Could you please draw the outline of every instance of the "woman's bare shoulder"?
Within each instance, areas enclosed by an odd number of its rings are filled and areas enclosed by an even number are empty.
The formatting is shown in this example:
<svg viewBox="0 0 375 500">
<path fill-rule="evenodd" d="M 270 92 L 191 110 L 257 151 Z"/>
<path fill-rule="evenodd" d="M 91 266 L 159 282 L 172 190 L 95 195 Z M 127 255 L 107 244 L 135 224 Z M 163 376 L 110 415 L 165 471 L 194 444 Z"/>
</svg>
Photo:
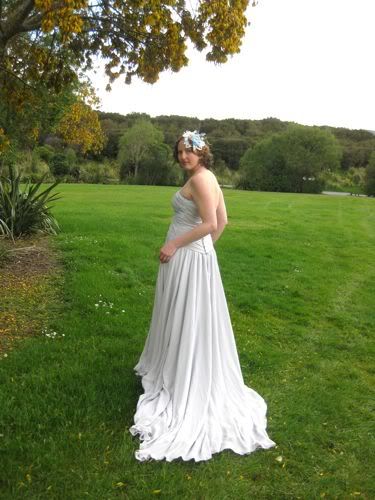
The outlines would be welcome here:
<svg viewBox="0 0 375 500">
<path fill-rule="evenodd" d="M 215 188 L 217 191 L 220 190 L 220 187 L 216 177 L 213 172 L 207 169 L 205 169 L 192 177 L 190 180 L 193 186 L 201 186 L 203 185 L 211 188 Z"/>
</svg>

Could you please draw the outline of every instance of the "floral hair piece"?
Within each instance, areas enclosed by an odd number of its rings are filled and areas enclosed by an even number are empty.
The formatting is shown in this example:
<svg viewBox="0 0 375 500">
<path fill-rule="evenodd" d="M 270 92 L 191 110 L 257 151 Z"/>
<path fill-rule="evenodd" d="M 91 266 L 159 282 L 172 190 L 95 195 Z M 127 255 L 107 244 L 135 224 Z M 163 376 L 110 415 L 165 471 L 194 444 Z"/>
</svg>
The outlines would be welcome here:
<svg viewBox="0 0 375 500">
<path fill-rule="evenodd" d="M 193 151 L 198 150 L 202 150 L 202 149 L 206 144 L 203 138 L 207 135 L 204 133 L 200 133 L 196 130 L 192 131 L 185 131 L 182 136 L 183 138 L 185 147 L 190 148 L 192 147 Z"/>
</svg>

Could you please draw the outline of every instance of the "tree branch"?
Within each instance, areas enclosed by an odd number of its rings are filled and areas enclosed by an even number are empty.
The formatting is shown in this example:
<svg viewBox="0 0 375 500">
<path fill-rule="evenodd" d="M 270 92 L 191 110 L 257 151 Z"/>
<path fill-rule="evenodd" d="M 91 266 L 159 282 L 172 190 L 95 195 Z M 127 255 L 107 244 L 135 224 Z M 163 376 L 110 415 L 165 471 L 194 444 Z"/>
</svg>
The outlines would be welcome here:
<svg viewBox="0 0 375 500">
<path fill-rule="evenodd" d="M 18 80 L 25 86 L 35 91 L 37 89 L 25 81 L 23 79 L 13 72 L 9 70 L 5 67 L 1 65 L 0 66 L 0 72 L 2 72 L 2 71 L 10 75 L 14 78 Z"/>
<path fill-rule="evenodd" d="M 41 22 L 43 17 L 43 13 L 40 12 L 35 14 L 29 18 L 24 21 L 20 27 L 22 32 L 32 31 L 41 27 Z"/>
<path fill-rule="evenodd" d="M 8 20 L 6 29 L 3 28 L 3 40 L 7 41 L 19 32 L 20 28 L 25 20 L 26 20 L 28 16 L 32 11 L 34 7 L 34 0 L 23 0 L 19 5 L 19 7 L 13 10 L 12 14 Z"/>
</svg>

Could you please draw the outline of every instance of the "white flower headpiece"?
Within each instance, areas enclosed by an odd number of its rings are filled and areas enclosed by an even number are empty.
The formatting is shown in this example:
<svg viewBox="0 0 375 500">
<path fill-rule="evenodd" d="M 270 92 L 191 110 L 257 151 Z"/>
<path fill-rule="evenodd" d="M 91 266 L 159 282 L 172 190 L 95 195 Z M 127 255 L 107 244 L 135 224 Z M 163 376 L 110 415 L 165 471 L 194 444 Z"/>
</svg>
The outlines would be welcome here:
<svg viewBox="0 0 375 500">
<path fill-rule="evenodd" d="M 207 135 L 204 133 L 200 133 L 196 130 L 192 131 L 185 131 L 182 136 L 183 138 L 185 147 L 190 148 L 192 147 L 193 151 L 198 150 L 202 150 L 202 149 L 206 144 L 203 138 Z"/>
</svg>

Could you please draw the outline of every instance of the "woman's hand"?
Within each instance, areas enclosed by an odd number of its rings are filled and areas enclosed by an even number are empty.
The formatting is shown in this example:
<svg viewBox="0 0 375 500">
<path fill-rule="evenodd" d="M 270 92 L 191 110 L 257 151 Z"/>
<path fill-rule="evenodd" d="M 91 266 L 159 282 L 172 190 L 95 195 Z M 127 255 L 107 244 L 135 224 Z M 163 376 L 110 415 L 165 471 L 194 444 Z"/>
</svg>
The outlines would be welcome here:
<svg viewBox="0 0 375 500">
<path fill-rule="evenodd" d="M 177 246 L 172 242 L 174 241 L 169 241 L 164 244 L 164 245 L 160 250 L 159 259 L 161 263 L 167 263 L 177 250 Z"/>
</svg>

